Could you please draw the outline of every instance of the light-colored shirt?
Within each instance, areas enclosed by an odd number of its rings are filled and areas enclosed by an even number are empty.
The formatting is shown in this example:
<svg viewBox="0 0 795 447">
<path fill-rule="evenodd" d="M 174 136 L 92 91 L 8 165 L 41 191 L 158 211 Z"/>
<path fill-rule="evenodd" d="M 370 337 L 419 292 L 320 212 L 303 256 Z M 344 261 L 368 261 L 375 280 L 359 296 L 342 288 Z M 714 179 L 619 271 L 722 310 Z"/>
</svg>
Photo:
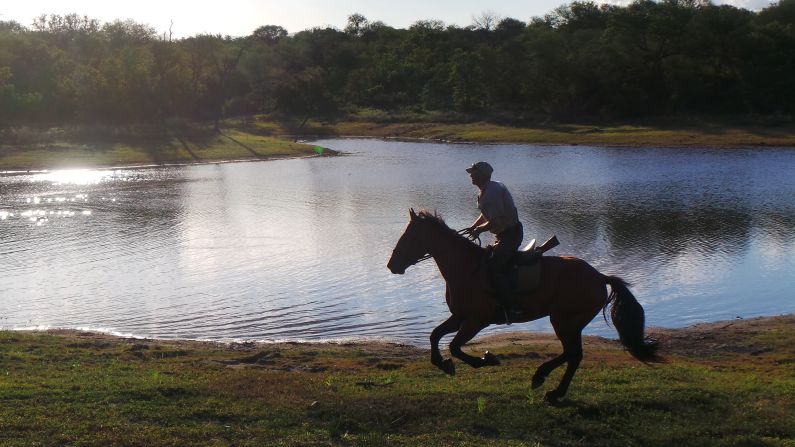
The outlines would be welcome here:
<svg viewBox="0 0 795 447">
<path fill-rule="evenodd" d="M 515 225 L 519 222 L 518 217 L 518 213 L 512 197 L 506 186 L 500 182 L 489 180 L 478 196 L 477 201 L 478 208 L 486 219 L 493 224 L 489 231 L 495 234 L 498 234 Z"/>
</svg>

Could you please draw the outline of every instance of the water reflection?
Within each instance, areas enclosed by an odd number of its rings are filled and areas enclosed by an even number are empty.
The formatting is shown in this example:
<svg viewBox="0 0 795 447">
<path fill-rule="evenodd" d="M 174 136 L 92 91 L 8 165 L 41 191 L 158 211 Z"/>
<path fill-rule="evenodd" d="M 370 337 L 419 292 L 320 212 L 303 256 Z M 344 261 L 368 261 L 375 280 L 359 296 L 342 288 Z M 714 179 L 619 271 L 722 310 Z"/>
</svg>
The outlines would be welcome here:
<svg viewBox="0 0 795 447">
<path fill-rule="evenodd" d="M 75 169 L 73 170 L 57 170 L 40 173 L 32 175 L 32 180 L 38 182 L 47 182 L 56 185 L 70 184 L 73 185 L 82 185 L 97 184 L 108 179 L 123 175 L 123 171 L 119 170 L 112 171 L 104 170 Z"/>
<path fill-rule="evenodd" d="M 475 217 L 475 190 L 462 168 L 481 158 L 495 165 L 497 178 L 511 187 L 529 238 L 557 234 L 563 244 L 555 254 L 574 254 L 587 260 L 603 272 L 625 276 L 646 308 L 651 325 L 680 326 L 700 321 L 795 311 L 790 289 L 795 285 L 795 181 L 790 174 L 795 166 L 795 150 L 703 150 L 444 145 L 330 139 L 319 144 L 352 154 L 344 157 L 137 170 L 77 171 L 0 177 L 0 263 L 5 275 L 0 287 L 0 326 L 90 327 L 143 336 L 223 339 L 310 340 L 352 337 L 384 337 L 425 345 L 429 330 L 447 316 L 442 279 L 431 262 L 415 266 L 404 276 L 392 276 L 383 265 L 406 222 L 408 207 L 438 210 L 454 228 L 469 225 Z M 614 336 L 613 330 L 595 320 L 590 333 Z M 549 330 L 547 320 L 522 327 Z"/>
</svg>

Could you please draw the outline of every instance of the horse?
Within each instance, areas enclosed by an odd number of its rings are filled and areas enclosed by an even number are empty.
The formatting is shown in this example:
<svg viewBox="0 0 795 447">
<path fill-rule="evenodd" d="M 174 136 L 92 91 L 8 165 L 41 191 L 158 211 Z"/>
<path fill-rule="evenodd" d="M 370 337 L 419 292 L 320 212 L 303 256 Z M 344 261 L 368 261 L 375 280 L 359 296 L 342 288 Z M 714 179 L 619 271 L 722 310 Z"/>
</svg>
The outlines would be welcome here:
<svg viewBox="0 0 795 447">
<path fill-rule="evenodd" d="M 603 275 L 585 261 L 571 256 L 542 256 L 541 261 L 541 281 L 537 290 L 516 296 L 514 310 L 519 312 L 512 320 L 517 323 L 526 322 L 549 316 L 554 331 L 562 345 L 564 352 L 539 366 L 532 377 L 532 389 L 538 389 L 553 370 L 565 363 L 567 367 L 558 386 L 545 394 L 545 401 L 555 403 L 564 396 L 583 357 L 582 331 L 601 310 L 606 321 L 606 312 L 609 305 L 611 317 L 622 344 L 631 355 L 643 362 L 657 361 L 657 342 L 644 334 L 645 317 L 644 310 L 630 291 L 626 282 L 619 277 Z M 485 249 L 449 227 L 439 215 L 422 210 L 418 214 L 411 208 L 409 224 L 395 246 L 387 265 L 392 274 L 404 274 L 407 268 L 428 257 L 433 258 L 446 284 L 445 297 L 451 316 L 432 331 L 430 336 L 431 350 L 431 363 L 450 375 L 456 374 L 452 359 L 443 359 L 438 346 L 441 337 L 456 332 L 449 346 L 452 355 L 474 368 L 498 365 L 500 360 L 487 350 L 481 358 L 465 354 L 460 348 L 488 325 L 507 323 L 488 283 L 485 264 L 488 253 Z M 611 291 L 608 296 L 606 285 L 610 285 Z"/>
</svg>

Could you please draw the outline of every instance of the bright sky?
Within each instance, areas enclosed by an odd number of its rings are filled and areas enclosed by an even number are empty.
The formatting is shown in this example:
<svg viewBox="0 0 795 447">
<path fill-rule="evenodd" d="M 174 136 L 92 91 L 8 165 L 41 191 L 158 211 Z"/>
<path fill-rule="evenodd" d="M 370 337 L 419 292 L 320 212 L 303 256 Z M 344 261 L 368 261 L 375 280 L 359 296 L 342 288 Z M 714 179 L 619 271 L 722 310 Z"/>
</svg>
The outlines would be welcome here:
<svg viewBox="0 0 795 447">
<path fill-rule="evenodd" d="M 137 22 L 149 24 L 160 32 L 168 31 L 172 19 L 174 38 L 206 33 L 240 36 L 248 35 L 259 26 L 271 24 L 282 26 L 292 33 L 317 26 L 344 28 L 349 14 L 360 13 L 371 21 L 380 20 L 392 27 L 406 28 L 419 19 L 438 19 L 450 24 L 465 26 L 472 23 L 472 18 L 486 11 L 494 12 L 500 17 L 512 17 L 526 22 L 536 16 L 542 16 L 568 1 L 562 0 L 392 0 L 212 0 L 147 0 L 125 1 L 103 0 L 1 0 L 0 5 L 0 20 L 14 20 L 26 26 L 30 25 L 34 18 L 42 14 L 61 14 L 76 13 L 107 22 L 117 19 L 132 19 Z M 726 3 L 754 10 L 770 5 L 771 0 L 716 0 L 717 5 Z M 602 0 L 601 3 L 627 4 L 627 0 Z"/>
</svg>

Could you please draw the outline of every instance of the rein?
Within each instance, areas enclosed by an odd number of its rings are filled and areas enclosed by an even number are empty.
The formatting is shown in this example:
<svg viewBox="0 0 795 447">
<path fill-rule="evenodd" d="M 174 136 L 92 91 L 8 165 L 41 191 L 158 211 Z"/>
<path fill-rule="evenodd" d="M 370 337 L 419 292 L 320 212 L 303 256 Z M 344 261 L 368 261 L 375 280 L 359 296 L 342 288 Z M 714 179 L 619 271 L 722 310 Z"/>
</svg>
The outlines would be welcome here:
<svg viewBox="0 0 795 447">
<path fill-rule="evenodd" d="M 473 241 L 477 240 L 479 246 L 483 246 L 479 235 L 478 236 L 474 236 L 470 235 L 466 237 L 471 241 Z M 427 260 L 433 257 L 430 253 L 419 258 L 414 264 Z M 467 229 L 457 230 L 457 234 L 463 234 L 467 231 L 465 230 Z"/>
</svg>

